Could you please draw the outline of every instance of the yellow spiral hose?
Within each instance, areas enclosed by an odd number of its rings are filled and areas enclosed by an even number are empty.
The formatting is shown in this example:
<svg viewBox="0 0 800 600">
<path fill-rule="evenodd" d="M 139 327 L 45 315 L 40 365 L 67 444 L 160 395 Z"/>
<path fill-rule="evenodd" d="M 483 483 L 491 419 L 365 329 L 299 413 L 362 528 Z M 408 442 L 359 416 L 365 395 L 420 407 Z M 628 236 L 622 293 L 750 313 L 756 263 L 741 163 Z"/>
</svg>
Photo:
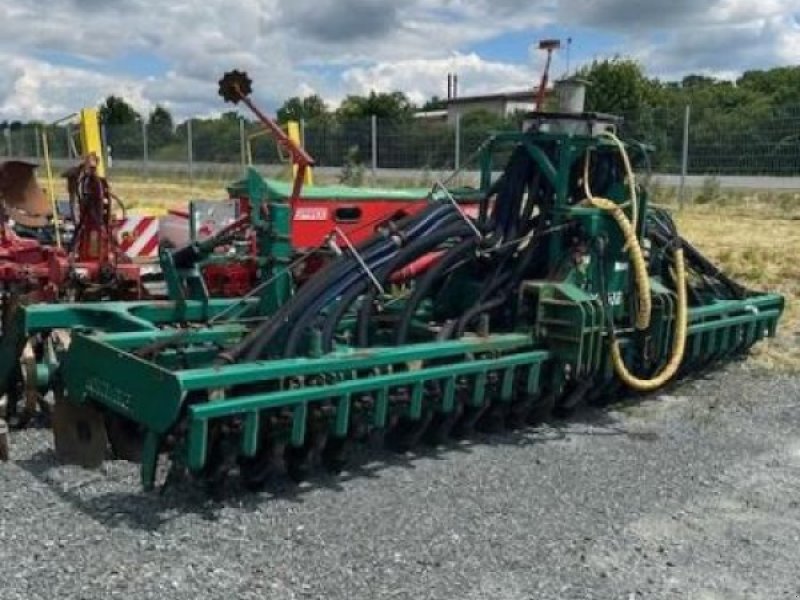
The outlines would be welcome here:
<svg viewBox="0 0 800 600">
<path fill-rule="evenodd" d="M 634 323 L 637 330 L 646 330 L 650 325 L 652 309 L 652 301 L 649 276 L 644 256 L 636 235 L 636 226 L 638 205 L 635 178 L 628 154 L 622 141 L 612 133 L 606 131 L 602 135 L 612 140 L 618 147 L 624 164 L 631 196 L 631 219 L 629 220 L 621 205 L 605 198 L 592 196 L 589 178 L 589 153 L 584 161 L 584 191 L 590 204 L 609 213 L 614 219 L 624 236 L 626 249 L 632 264 L 637 294 L 637 309 Z M 684 255 L 682 248 L 676 248 L 674 254 L 677 301 L 675 327 L 670 359 L 658 375 L 650 379 L 641 379 L 631 374 L 624 362 L 618 339 L 611 338 L 611 355 L 615 373 L 631 389 L 643 392 L 652 391 L 664 385 L 677 373 L 684 356 L 688 323 L 688 303 Z"/>
</svg>

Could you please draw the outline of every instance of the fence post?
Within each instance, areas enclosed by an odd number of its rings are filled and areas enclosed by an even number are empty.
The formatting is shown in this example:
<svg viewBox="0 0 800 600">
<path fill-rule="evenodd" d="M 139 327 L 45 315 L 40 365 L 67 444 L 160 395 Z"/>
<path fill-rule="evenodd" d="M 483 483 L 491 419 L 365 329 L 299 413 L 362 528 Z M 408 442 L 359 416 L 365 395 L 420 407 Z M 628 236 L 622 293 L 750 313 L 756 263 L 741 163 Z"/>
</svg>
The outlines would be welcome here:
<svg viewBox="0 0 800 600">
<path fill-rule="evenodd" d="M 461 115 L 458 111 L 456 113 L 454 135 L 454 170 L 457 171 L 460 169 L 460 153 L 461 131 Z"/>
<path fill-rule="evenodd" d="M 373 180 L 375 180 L 377 173 L 378 152 L 377 143 L 377 137 L 378 133 L 377 126 L 377 116 L 373 114 L 371 117 L 371 156 L 372 174 Z"/>
<path fill-rule="evenodd" d="M 66 156 L 71 160 L 77 158 L 73 152 L 73 148 L 74 144 L 71 137 L 69 129 L 69 124 L 59 128 L 64 132 L 64 138 L 66 146 Z"/>
<path fill-rule="evenodd" d="M 101 145 L 102 147 L 101 152 L 105 158 L 106 169 L 111 170 L 113 167 L 113 156 L 112 149 L 108 141 L 107 129 L 104 123 L 100 123 L 100 129 Z"/>
<path fill-rule="evenodd" d="M 193 187 L 194 176 L 193 171 L 193 149 L 192 120 L 191 118 L 187 120 L 187 145 L 188 171 L 189 183 L 190 187 Z"/>
<path fill-rule="evenodd" d="M 239 121 L 240 147 L 240 152 L 241 164 L 244 169 L 247 166 L 248 162 L 247 158 L 246 143 L 245 123 L 244 118 L 240 116 Z"/>
<path fill-rule="evenodd" d="M 149 176 L 149 150 L 148 135 L 147 124 L 143 118 L 142 122 L 143 154 L 143 176 L 146 180 Z"/>
<path fill-rule="evenodd" d="M 682 154 L 681 163 L 681 173 L 679 195 L 679 208 L 682 209 L 684 205 L 686 188 L 686 180 L 688 169 L 689 135 L 689 131 L 691 111 L 691 105 L 687 104 L 685 108 L 683 134 Z"/>
</svg>

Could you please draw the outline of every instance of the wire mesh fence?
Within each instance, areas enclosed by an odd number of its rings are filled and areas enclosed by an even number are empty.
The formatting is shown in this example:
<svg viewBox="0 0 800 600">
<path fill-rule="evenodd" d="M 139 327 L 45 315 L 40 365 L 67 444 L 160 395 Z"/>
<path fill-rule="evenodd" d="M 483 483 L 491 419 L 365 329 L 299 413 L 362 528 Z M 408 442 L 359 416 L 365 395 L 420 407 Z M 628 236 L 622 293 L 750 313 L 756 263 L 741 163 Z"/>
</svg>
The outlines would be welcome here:
<svg viewBox="0 0 800 600">
<path fill-rule="evenodd" d="M 741 114 L 734 109 L 723 113 L 682 106 L 639 109 L 636 114 L 626 114 L 620 132 L 625 139 L 644 142 L 653 148 L 650 158 L 653 173 L 680 174 L 685 164 L 685 174 L 705 176 L 800 176 L 800 104 Z M 285 169 L 289 158 L 259 126 L 230 112 L 217 119 L 190 119 L 175 127 L 146 125 L 140 122 L 102 127 L 104 148 L 112 174 L 179 179 L 214 179 L 228 182 L 239 175 L 244 165 Z M 448 121 L 446 117 L 433 120 L 420 118 L 398 121 L 371 118 L 341 122 L 333 117 L 301 124 L 301 138 L 312 157 L 334 177 L 354 167 L 368 173 L 375 170 L 416 181 L 426 172 L 446 172 L 458 168 L 477 169 L 477 164 L 469 162 L 483 142 L 498 128 L 497 122 L 489 125 Z M 0 160 L 16 157 L 42 163 L 48 155 L 56 169 L 72 164 L 80 158 L 76 125 L 0 125 Z M 514 122 L 508 118 L 501 127 L 515 127 Z"/>
</svg>

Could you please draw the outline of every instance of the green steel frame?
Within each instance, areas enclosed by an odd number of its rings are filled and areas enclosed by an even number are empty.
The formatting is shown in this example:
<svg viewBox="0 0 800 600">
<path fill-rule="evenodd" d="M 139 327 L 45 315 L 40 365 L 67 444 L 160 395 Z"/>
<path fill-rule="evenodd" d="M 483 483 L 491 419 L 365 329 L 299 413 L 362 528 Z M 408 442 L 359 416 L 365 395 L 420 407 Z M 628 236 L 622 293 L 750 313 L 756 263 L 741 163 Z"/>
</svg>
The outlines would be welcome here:
<svg viewBox="0 0 800 600">
<path fill-rule="evenodd" d="M 492 182 L 492 156 L 501 146 L 522 144 L 556 192 L 549 223 L 553 230 L 546 248 L 554 277 L 523 284 L 519 303 L 536 308 L 528 320 L 517 323 L 514 330 L 447 341 L 430 340 L 398 347 L 349 348 L 343 345 L 328 355 L 221 365 L 214 362 L 221 349 L 235 343 L 247 333 L 244 325 L 234 322 L 164 329 L 187 321 L 202 323 L 218 311 L 230 310 L 231 301 L 187 300 L 172 303 L 109 305 L 102 307 L 39 306 L 25 312 L 25 331 L 58 327 L 95 330 L 76 333 L 60 368 L 69 402 L 95 406 L 139 425 L 143 431 L 142 485 L 153 487 L 158 457 L 171 433 L 185 432 L 171 449 L 173 459 L 198 474 L 206 467 L 214 427 L 227 423 L 238 438 L 238 456 L 247 459 L 258 454 L 265 430 L 281 423 L 278 434 L 293 448 L 306 444 L 310 418 L 323 419 L 332 437 L 345 438 L 355 418 L 378 430 L 386 427 L 395 416 L 418 421 L 431 412 L 447 416 L 465 405 L 477 408 L 566 395 L 589 386 L 599 393 L 613 388 L 616 381 L 608 351 L 608 307 L 629 362 L 653 373 L 668 361 L 673 332 L 676 296 L 657 275 L 651 278 L 654 306 L 647 361 L 643 361 L 629 324 L 631 307 L 624 299 L 633 286 L 628 261 L 623 239 L 610 217 L 597 209 L 571 205 L 570 180 L 589 149 L 598 153 L 618 151 L 614 145 L 593 137 L 546 134 L 503 133 L 491 138 L 482 155 L 481 190 L 488 190 Z M 764 293 L 739 300 L 708 299 L 705 304 L 690 308 L 685 371 L 742 353 L 757 341 L 774 334 L 783 306 L 783 297 Z M 265 211 L 258 208 L 253 219 L 263 260 L 261 279 L 276 282 L 254 301 L 256 315 L 269 316 L 291 297 L 291 279 L 280 276 L 292 253 L 287 205 L 271 201 Z M 566 242 L 560 226 L 578 223 L 587 237 L 606 240 L 606 260 L 575 266 L 565 252 Z M 264 199 L 265 191 L 253 171 L 230 194 Z M 612 201 L 625 202 L 623 181 L 610 193 Z M 647 213 L 647 194 L 640 194 L 639 215 Z M 645 235 L 645 218 L 638 222 L 639 239 Z M 174 285 L 188 275 L 176 272 Z M 600 289 L 610 296 L 600 299 Z"/>
</svg>

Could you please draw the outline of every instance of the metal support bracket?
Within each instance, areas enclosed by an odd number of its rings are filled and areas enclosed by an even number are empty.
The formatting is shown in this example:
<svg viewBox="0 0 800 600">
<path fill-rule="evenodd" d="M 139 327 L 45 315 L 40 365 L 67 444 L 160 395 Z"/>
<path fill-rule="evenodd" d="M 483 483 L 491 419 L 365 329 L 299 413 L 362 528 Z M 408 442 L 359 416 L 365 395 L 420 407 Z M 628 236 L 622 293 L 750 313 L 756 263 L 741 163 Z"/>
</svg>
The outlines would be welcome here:
<svg viewBox="0 0 800 600">
<path fill-rule="evenodd" d="M 337 226 L 335 229 L 336 234 L 340 236 L 348 247 L 356 260 L 375 286 L 378 291 L 382 294 L 386 294 L 385 290 L 373 272 L 366 263 L 351 241 L 343 231 Z"/>
<path fill-rule="evenodd" d="M 455 208 L 460 216 L 467 224 L 479 240 L 483 240 L 483 235 L 474 223 L 463 210 L 456 201 L 450 192 L 442 182 L 438 180 L 434 183 L 432 193 L 434 193 L 438 190 L 440 190 L 444 193 L 445 197 Z"/>
</svg>

